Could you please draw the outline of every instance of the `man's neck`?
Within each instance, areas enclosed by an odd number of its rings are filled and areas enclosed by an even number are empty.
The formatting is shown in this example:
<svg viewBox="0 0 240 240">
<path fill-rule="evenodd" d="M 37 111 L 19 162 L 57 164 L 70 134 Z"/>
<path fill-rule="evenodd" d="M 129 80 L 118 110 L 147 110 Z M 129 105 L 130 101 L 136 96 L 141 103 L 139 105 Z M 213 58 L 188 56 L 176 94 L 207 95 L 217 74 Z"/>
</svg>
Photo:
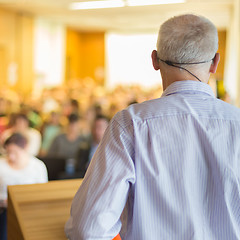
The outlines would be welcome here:
<svg viewBox="0 0 240 240">
<path fill-rule="evenodd" d="M 181 79 L 175 79 L 177 80 L 167 81 L 163 80 L 163 90 L 164 90 L 173 83 L 176 82 L 190 80 L 191 81 L 200 82 L 196 79 L 197 80 L 193 79 L 183 79 L 179 80 Z"/>
<path fill-rule="evenodd" d="M 162 78 L 163 86 L 163 90 L 164 90 L 170 85 L 174 82 L 179 81 L 183 81 L 188 80 L 207 83 L 210 76 L 210 74 L 204 74 L 204 72 L 197 69 L 192 68 L 189 69 L 194 75 L 189 74 L 187 71 L 180 69 L 174 68 L 170 66 L 164 66 L 163 64 L 164 67 L 160 69 L 161 74 Z"/>
</svg>

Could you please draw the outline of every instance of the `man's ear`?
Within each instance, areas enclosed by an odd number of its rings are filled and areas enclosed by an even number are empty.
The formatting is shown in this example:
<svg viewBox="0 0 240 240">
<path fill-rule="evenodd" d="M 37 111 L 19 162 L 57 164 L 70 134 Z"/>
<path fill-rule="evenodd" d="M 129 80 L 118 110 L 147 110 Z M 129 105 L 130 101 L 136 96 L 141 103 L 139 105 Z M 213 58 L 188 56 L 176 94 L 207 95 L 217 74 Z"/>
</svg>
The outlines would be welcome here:
<svg viewBox="0 0 240 240">
<path fill-rule="evenodd" d="M 156 71 L 160 69 L 159 64 L 159 63 L 157 55 L 157 51 L 155 50 L 153 50 L 151 55 L 152 59 L 152 63 L 154 68 Z"/>
<path fill-rule="evenodd" d="M 218 53 L 217 52 L 210 67 L 210 70 L 208 70 L 212 73 L 216 73 L 217 67 L 220 60 L 220 54 Z"/>
</svg>

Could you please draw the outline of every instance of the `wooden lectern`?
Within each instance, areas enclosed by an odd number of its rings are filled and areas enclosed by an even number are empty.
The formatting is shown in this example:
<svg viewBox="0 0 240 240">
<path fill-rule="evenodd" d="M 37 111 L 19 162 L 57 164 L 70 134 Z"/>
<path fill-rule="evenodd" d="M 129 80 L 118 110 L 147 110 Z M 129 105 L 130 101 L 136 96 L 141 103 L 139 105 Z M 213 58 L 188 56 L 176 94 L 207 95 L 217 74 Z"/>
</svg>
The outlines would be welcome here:
<svg viewBox="0 0 240 240">
<path fill-rule="evenodd" d="M 67 239 L 64 233 L 64 226 L 70 214 L 70 208 L 72 200 L 82 181 L 82 179 L 75 179 L 73 180 L 66 180 L 52 181 L 42 184 L 21 185 L 9 186 L 8 189 L 8 213 L 7 211 L 8 240 L 65 240 Z"/>
</svg>

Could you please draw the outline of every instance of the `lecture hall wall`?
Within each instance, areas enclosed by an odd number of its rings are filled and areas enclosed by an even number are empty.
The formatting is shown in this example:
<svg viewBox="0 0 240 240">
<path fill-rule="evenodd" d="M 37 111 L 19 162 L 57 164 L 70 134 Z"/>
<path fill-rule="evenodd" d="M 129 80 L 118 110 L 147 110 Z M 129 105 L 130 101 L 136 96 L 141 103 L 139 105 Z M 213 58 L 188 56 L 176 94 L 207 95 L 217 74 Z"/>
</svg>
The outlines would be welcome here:
<svg viewBox="0 0 240 240">
<path fill-rule="evenodd" d="M 35 79 L 33 66 L 34 22 L 34 16 L 12 12 L 5 9 L 0 9 L 0 79 L 1 89 L 4 86 L 10 86 L 23 94 L 29 94 L 32 90 Z M 82 81 L 88 77 L 95 79 L 100 85 L 104 85 L 104 69 L 105 55 L 104 32 L 82 32 L 76 29 L 66 28 L 66 45 L 65 68 L 65 72 L 64 81 L 75 79 Z M 215 76 L 219 79 L 223 79 L 224 73 L 224 63 L 226 43 L 226 31 L 222 29 L 219 33 L 219 51 L 221 55 L 221 61 L 217 72 Z M 100 72 L 102 75 L 96 74 Z"/>
<path fill-rule="evenodd" d="M 32 88 L 33 80 L 33 17 L 29 15 L 24 15 L 16 13 L 2 9 L 0 9 L 0 82 L 2 87 L 11 85 L 14 88 L 20 90 L 24 95 L 30 92 Z M 16 75 L 12 74 L 15 68 Z"/>
<path fill-rule="evenodd" d="M 74 79 L 78 79 L 83 82 L 85 78 L 90 77 L 97 81 L 99 85 L 104 85 L 104 76 L 99 76 L 98 72 L 103 72 L 104 68 L 105 57 L 104 34 L 104 32 L 82 32 L 73 29 L 67 28 L 66 37 L 66 64 L 65 62 L 66 67 L 65 76 L 66 81 Z"/>
</svg>

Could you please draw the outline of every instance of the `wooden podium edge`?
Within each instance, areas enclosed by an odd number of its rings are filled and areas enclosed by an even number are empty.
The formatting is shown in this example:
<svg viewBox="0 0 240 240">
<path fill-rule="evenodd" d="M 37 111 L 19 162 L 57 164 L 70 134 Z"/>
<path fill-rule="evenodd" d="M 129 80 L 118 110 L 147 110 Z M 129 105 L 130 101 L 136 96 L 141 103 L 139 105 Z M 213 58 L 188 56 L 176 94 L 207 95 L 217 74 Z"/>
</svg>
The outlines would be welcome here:
<svg viewBox="0 0 240 240">
<path fill-rule="evenodd" d="M 18 190 L 24 189 L 28 191 L 36 187 L 41 191 L 44 187 L 48 185 L 52 188 L 59 190 L 62 188 L 64 189 L 69 188 L 73 187 L 73 192 L 71 197 L 67 196 L 67 197 L 62 196 L 63 199 L 72 199 L 74 195 L 80 186 L 83 180 L 84 179 L 73 179 L 69 180 L 62 180 L 50 181 L 46 183 L 31 184 L 21 185 L 13 185 L 8 186 L 8 198 L 7 221 L 7 228 L 8 240 L 24 240 L 29 239 L 27 235 L 26 227 L 24 225 L 24 221 L 22 216 L 19 203 L 20 204 L 24 203 L 27 204 L 33 200 L 26 200 L 22 201 L 21 199 L 16 199 L 19 192 Z M 57 200 L 57 198 L 53 197 L 48 198 L 47 196 L 46 199 L 34 199 L 34 202 L 43 202 L 48 201 Z"/>
<path fill-rule="evenodd" d="M 19 213 L 19 209 L 18 205 L 14 199 L 14 196 L 11 194 L 12 192 L 11 186 L 8 186 L 8 200 L 7 219 L 7 239 L 10 240 L 17 240 L 15 239 L 21 240 L 25 240 L 26 238 L 26 236 L 24 236 L 24 232 L 22 230 L 24 229 L 23 222 L 22 220 L 21 222 L 21 217 Z"/>
</svg>

